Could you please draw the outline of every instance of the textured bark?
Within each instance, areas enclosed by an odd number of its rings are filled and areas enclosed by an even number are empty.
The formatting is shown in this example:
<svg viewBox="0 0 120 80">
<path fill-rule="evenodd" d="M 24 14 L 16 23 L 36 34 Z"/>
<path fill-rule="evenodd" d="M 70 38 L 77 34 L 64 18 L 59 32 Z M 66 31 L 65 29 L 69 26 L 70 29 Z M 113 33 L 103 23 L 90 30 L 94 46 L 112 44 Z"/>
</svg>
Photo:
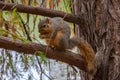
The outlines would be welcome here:
<svg viewBox="0 0 120 80">
<path fill-rule="evenodd" d="M 120 1 L 118 0 L 71 0 L 71 4 L 73 13 L 76 15 L 78 15 L 84 19 L 84 24 L 80 25 L 75 25 L 75 32 L 78 37 L 84 37 L 91 45 L 96 53 L 96 57 L 98 61 L 96 62 L 100 62 L 100 65 L 98 69 L 97 73 L 94 78 L 93 80 L 120 80 L 120 42 L 119 44 L 120 40 Z M 91 78 L 86 74 L 82 71 L 81 72 L 81 79 L 84 80 L 91 80 Z"/>
<path fill-rule="evenodd" d="M 70 22 L 77 23 L 75 24 L 75 32 L 78 37 L 84 37 L 91 45 L 96 53 L 96 55 L 99 63 L 100 62 L 101 63 L 96 75 L 95 76 L 93 80 L 119 80 L 120 78 L 120 1 L 118 0 L 71 0 L 72 12 L 73 10 L 74 15 L 68 14 L 67 15 L 65 18 L 65 20 Z M 5 10 L 12 10 L 13 8 L 17 8 L 17 11 L 25 13 L 28 13 L 40 15 L 52 17 L 61 16 L 59 17 L 64 17 L 66 13 L 58 11 L 53 11 L 53 10 L 36 7 L 26 6 L 15 4 L 6 3 L 0 2 L 0 9 Z M 1 48 L 9 49 L 14 50 L 20 52 L 31 53 L 31 54 L 38 50 L 45 52 L 46 50 L 45 51 L 46 46 L 34 43 L 35 44 L 27 44 L 27 45 L 22 43 L 19 44 L 19 41 L 14 41 L 18 44 L 17 45 L 12 41 L 9 39 L 4 38 L 0 38 L 1 43 L 0 44 Z M 84 60 L 79 56 L 70 52 L 64 52 L 54 51 L 48 48 L 48 53 L 45 55 L 49 58 L 55 59 L 71 64 L 69 65 L 74 65 L 83 70 L 84 70 Z M 82 71 L 81 72 L 81 79 L 84 80 L 91 80 L 87 74 Z M 8 41 L 8 44 L 5 43 Z M 13 46 L 15 47 L 11 47 L 11 45 Z M 80 24 L 78 25 L 76 25 L 76 24 Z M 4 42 L 4 46 L 3 44 Z M 32 52 L 31 50 L 32 48 Z"/>
<path fill-rule="evenodd" d="M 36 43 L 31 42 L 27 43 L 24 43 L 18 40 L 14 40 L 10 38 L 4 37 L 0 37 L 0 48 L 8 49 L 9 50 L 13 50 L 21 53 L 35 55 L 39 55 L 35 52 L 37 51 L 41 51 L 44 52 L 47 58 L 53 59 L 67 63 L 67 64 L 75 66 L 82 70 L 86 71 L 85 67 L 86 65 L 82 56 L 78 54 L 76 54 L 72 52 L 68 51 L 62 52 L 55 50 L 52 49 L 44 45 Z"/>
</svg>

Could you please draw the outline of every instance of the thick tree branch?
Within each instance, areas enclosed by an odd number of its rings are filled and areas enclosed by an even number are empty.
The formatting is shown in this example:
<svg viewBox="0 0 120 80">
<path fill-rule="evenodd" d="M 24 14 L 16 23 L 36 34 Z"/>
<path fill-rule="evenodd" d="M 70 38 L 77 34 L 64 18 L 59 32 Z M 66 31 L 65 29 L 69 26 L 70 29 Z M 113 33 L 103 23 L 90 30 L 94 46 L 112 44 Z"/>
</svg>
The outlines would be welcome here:
<svg viewBox="0 0 120 80">
<path fill-rule="evenodd" d="M 69 22 L 76 23 L 76 24 L 80 24 L 80 21 L 84 21 L 77 16 L 72 14 L 71 14 L 56 10 L 53 10 L 45 8 L 37 7 L 27 6 L 20 4 L 9 3 L 5 3 L 1 1 L 0 2 L 0 9 L 5 10 L 14 10 L 12 9 L 16 8 L 18 12 L 27 13 L 39 15 L 51 17 L 66 17 L 64 19 Z"/>
<path fill-rule="evenodd" d="M 62 52 L 55 50 L 53 50 L 46 46 L 41 44 L 31 42 L 29 43 L 24 43 L 18 40 L 14 40 L 10 38 L 6 37 L 0 37 L 0 48 L 8 49 L 9 50 L 13 50 L 21 53 L 21 52 L 25 54 L 37 55 L 39 54 L 35 54 L 36 51 L 40 51 L 44 52 L 47 58 L 58 60 L 66 63 L 70 65 L 74 65 L 74 66 L 78 67 L 78 68 L 83 70 L 86 71 L 85 67 L 86 65 L 84 61 L 83 57 L 78 54 L 76 54 L 72 52 L 68 51 Z M 47 47 L 47 52 L 46 50 Z"/>
</svg>

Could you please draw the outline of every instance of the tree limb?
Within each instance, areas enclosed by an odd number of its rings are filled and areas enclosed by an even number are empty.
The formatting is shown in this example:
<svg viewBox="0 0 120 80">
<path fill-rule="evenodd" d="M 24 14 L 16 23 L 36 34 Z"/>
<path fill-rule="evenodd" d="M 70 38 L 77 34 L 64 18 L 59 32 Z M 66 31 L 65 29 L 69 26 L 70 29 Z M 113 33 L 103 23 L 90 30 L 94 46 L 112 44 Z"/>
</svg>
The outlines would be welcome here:
<svg viewBox="0 0 120 80">
<path fill-rule="evenodd" d="M 39 15 L 51 17 L 65 17 L 64 20 L 66 20 L 66 21 L 78 24 L 80 24 L 81 20 L 82 21 L 84 20 L 75 15 L 60 11 L 57 10 L 53 10 L 45 8 L 38 7 L 26 6 L 21 4 L 7 3 L 0 1 L 0 9 L 5 10 L 14 10 L 12 9 L 16 8 L 18 12 L 27 13 Z"/>
<path fill-rule="evenodd" d="M 36 43 L 31 42 L 27 43 L 24 43 L 18 40 L 14 40 L 10 38 L 6 37 L 2 37 L 4 36 L 0 37 L 0 48 L 8 49 L 9 50 L 13 50 L 21 53 L 35 55 L 39 55 L 34 53 L 37 51 L 41 51 L 44 52 L 47 58 L 53 59 L 64 62 L 70 65 L 73 65 L 77 67 L 82 70 L 86 71 L 85 67 L 86 65 L 84 61 L 83 57 L 78 54 L 76 54 L 72 52 L 68 51 L 62 52 L 55 50 L 52 49 L 44 45 Z M 47 47 L 47 52 L 46 50 Z"/>
<path fill-rule="evenodd" d="M 37 51 L 41 51 L 44 52 L 47 58 L 58 60 L 64 62 L 68 64 L 73 65 L 77 67 L 82 70 L 86 71 L 86 67 L 85 67 L 86 65 L 84 60 L 83 57 L 78 54 L 76 54 L 72 52 L 68 51 L 62 52 L 55 50 L 53 50 L 49 48 L 47 48 L 47 46 L 40 44 L 31 42 L 29 43 L 24 43 L 18 40 L 14 40 L 6 37 L 0 37 L 0 48 L 8 49 L 9 50 L 13 50 L 21 53 L 21 52 L 26 54 L 39 55 L 34 53 Z M 27 13 L 29 13 L 39 15 L 51 17 L 65 17 L 64 19 L 69 22 L 70 22 L 74 23 L 79 24 L 83 22 L 83 21 L 82 17 L 81 19 L 77 16 L 72 14 L 66 13 L 61 11 L 53 10 L 45 8 L 38 7 L 26 6 L 21 4 L 7 3 L 0 1 L 0 9 L 3 10 L 9 10 L 9 11 L 14 9 L 15 8 L 16 8 L 18 12 Z M 47 49 L 47 54 L 46 51 L 46 47 Z"/>
</svg>

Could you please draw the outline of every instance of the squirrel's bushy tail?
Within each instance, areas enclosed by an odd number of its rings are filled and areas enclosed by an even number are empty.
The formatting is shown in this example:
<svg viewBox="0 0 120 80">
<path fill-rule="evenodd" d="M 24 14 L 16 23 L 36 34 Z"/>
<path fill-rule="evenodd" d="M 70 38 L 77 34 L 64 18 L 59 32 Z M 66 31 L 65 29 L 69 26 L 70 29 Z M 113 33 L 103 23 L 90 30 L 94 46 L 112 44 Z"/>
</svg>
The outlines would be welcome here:
<svg viewBox="0 0 120 80">
<path fill-rule="evenodd" d="M 94 63 L 95 57 L 95 53 L 93 49 L 90 44 L 86 41 L 84 39 L 80 38 L 78 38 L 74 37 L 70 39 L 69 42 L 70 45 L 72 45 L 68 47 L 72 48 L 76 46 L 79 48 L 80 52 L 80 54 L 84 57 L 86 64 L 86 70 L 89 74 L 93 75 L 97 72 L 96 71 Z"/>
</svg>

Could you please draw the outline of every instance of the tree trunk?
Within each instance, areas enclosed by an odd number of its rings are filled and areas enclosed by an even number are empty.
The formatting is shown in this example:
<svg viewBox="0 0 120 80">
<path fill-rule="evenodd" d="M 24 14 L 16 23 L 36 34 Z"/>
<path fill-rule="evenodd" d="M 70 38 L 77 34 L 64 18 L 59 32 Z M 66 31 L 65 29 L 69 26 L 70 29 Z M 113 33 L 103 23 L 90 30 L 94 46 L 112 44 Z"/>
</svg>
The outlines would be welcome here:
<svg viewBox="0 0 120 80">
<path fill-rule="evenodd" d="M 84 21 L 80 21 L 80 23 L 79 25 L 75 25 L 75 33 L 78 37 L 82 37 L 90 43 L 96 53 L 97 58 L 99 63 L 101 62 L 100 66 L 99 66 L 96 74 L 93 80 L 120 80 L 120 0 L 71 0 L 71 2 L 72 12 L 78 16 L 82 18 L 83 18 Z M 80 71 L 81 75 L 81 80 L 91 80 L 89 76 L 85 73 L 82 71 Z"/>
</svg>

